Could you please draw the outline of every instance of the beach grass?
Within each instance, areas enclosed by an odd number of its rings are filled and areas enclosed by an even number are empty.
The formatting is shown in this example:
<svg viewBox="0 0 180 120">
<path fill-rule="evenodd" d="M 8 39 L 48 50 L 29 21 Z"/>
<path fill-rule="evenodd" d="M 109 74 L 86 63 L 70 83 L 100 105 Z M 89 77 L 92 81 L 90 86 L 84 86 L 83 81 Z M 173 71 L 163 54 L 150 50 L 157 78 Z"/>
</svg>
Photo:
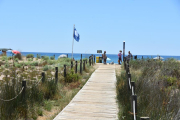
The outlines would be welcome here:
<svg viewBox="0 0 180 120">
<path fill-rule="evenodd" d="M 178 119 L 180 116 L 179 117 L 180 105 L 180 99 L 179 95 L 180 95 L 179 89 L 180 89 L 179 85 L 180 81 L 180 62 L 173 59 L 169 59 L 164 61 L 149 59 L 145 59 L 141 60 L 134 60 L 130 61 L 130 65 L 131 81 L 135 81 L 135 90 L 137 97 L 137 117 L 139 120 L 141 116 L 146 116 L 153 120 L 165 120 Z M 128 120 L 132 118 L 130 100 L 130 94 L 127 87 L 127 76 L 125 70 L 122 69 L 121 74 L 122 75 L 117 76 L 117 97 L 119 104 L 120 111 L 119 114 L 119 119 L 123 119 Z"/>
<path fill-rule="evenodd" d="M 0 77 L 2 79 L 0 82 L 1 89 L 0 90 L 0 98 L 2 99 L 0 103 L 0 119 L 4 120 L 19 119 L 38 119 L 43 116 L 45 119 L 51 119 L 51 117 L 57 115 L 70 101 L 82 87 L 85 83 L 93 71 L 94 70 L 92 66 L 86 65 L 87 70 L 83 71 L 83 74 L 78 73 L 74 73 L 74 70 L 70 66 L 72 60 L 68 58 L 64 58 L 56 60 L 45 56 L 41 59 L 34 59 L 32 55 L 27 55 L 26 58 L 22 56 L 22 60 L 17 59 L 16 61 L 9 59 L 4 58 L 0 60 L 5 64 L 1 64 L 0 70 L 2 74 Z M 26 86 L 25 95 L 21 93 L 22 87 L 22 81 L 26 79 Z M 64 64 L 68 65 L 67 66 L 67 76 L 65 79 L 63 75 Z M 58 67 L 58 81 L 56 84 L 55 75 L 55 67 Z M 46 73 L 45 74 L 45 82 L 42 84 L 41 77 L 42 72 Z M 12 98 L 17 95 L 19 95 L 15 99 L 8 101 L 4 101 Z M 44 114 L 50 114 L 48 116 Z M 73 64 L 75 65 L 75 60 Z"/>
</svg>

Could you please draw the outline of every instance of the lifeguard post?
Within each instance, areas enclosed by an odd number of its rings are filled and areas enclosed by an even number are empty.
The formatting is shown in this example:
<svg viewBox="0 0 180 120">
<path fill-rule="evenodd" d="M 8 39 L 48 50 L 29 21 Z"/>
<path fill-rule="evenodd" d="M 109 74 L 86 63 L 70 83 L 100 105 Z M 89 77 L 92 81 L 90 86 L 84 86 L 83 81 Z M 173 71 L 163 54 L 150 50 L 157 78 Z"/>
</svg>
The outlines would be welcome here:
<svg viewBox="0 0 180 120">
<path fill-rule="evenodd" d="M 101 58 L 100 54 L 98 55 L 100 56 L 96 56 L 96 63 L 102 63 L 102 56 Z M 102 53 L 102 50 L 97 50 L 97 53 L 101 53 Z"/>
</svg>

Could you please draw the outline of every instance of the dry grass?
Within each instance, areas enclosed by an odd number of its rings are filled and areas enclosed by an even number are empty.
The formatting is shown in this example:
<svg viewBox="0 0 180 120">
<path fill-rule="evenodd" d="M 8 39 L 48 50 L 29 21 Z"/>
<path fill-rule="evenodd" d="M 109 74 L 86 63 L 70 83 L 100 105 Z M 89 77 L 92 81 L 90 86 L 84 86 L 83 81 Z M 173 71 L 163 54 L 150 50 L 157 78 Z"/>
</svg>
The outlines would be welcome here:
<svg viewBox="0 0 180 120">
<path fill-rule="evenodd" d="M 140 115 L 141 116 L 147 116 L 151 118 L 153 120 L 168 120 L 172 119 L 179 118 L 179 114 L 178 113 L 180 105 L 180 99 L 179 95 L 180 95 L 179 89 L 180 78 L 179 80 L 180 70 L 180 63 L 175 60 L 171 59 L 164 61 L 156 61 L 149 59 L 146 60 L 142 60 L 132 61 L 130 63 L 130 70 L 132 81 L 135 81 L 135 85 L 136 87 L 135 91 L 137 95 L 138 111 L 137 115 L 139 120 Z M 118 96 L 119 104 L 121 110 L 119 114 L 119 119 L 124 119 L 128 120 L 132 117 L 129 113 L 131 109 L 130 102 L 130 95 L 127 89 L 127 78 L 126 74 L 124 70 L 122 70 L 121 75 L 117 76 L 118 80 L 117 85 L 117 92 Z"/>
<path fill-rule="evenodd" d="M 21 67 L 14 66 L 13 68 L 13 64 L 12 60 L 6 61 L 6 63 L 0 66 L 0 70 L 2 75 L 0 73 L 0 79 L 5 80 L 0 83 L 1 86 L 0 95 L 2 99 L 9 99 L 16 95 L 20 90 L 22 85 L 21 84 L 22 80 L 27 80 L 26 98 L 26 102 L 22 103 L 21 96 L 13 101 L 9 102 L 0 102 L 0 119 L 4 120 L 4 119 L 8 120 L 12 119 L 23 119 L 27 118 L 38 119 L 51 119 L 65 107 L 79 90 L 80 90 L 90 76 L 94 69 L 87 64 L 86 71 L 81 76 L 78 72 L 78 79 L 74 80 L 73 76 L 69 76 L 72 82 L 66 83 L 66 82 L 63 76 L 63 64 L 70 65 L 70 59 L 53 60 L 49 60 L 33 59 L 33 61 L 26 61 L 24 57 L 22 61 L 14 62 Z M 43 66 L 48 64 L 48 69 L 49 70 L 45 71 L 46 76 L 45 83 L 41 83 L 34 85 L 38 82 L 36 78 L 40 79 L 43 71 Z M 56 72 L 53 72 L 55 67 L 59 68 L 58 78 L 58 82 L 59 83 L 55 84 L 54 73 Z M 72 71 L 68 67 L 67 73 L 71 75 Z M 29 81 L 33 79 L 35 81 Z M 38 64 L 34 62 L 38 62 Z M 16 76 L 19 75 L 19 77 Z"/>
</svg>

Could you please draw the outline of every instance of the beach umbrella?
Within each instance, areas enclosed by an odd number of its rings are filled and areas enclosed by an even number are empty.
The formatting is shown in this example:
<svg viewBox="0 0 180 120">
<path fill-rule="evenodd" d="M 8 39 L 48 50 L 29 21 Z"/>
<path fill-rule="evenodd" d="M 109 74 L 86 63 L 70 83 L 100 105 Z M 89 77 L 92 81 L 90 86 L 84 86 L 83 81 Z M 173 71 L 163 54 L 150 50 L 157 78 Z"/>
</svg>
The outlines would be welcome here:
<svg viewBox="0 0 180 120">
<path fill-rule="evenodd" d="M 20 52 L 16 50 L 12 50 L 12 53 L 15 54 L 20 54 Z"/>
<path fill-rule="evenodd" d="M 20 52 L 16 50 L 12 50 L 12 53 L 15 54 L 20 54 Z"/>
<path fill-rule="evenodd" d="M 157 56 L 159 57 L 152 58 L 155 59 L 161 59 L 161 60 L 165 58 L 161 57 Z"/>
<path fill-rule="evenodd" d="M 108 58 L 106 59 L 109 61 L 112 59 Z"/>
<path fill-rule="evenodd" d="M 67 58 L 67 55 L 63 54 L 58 57 L 59 58 Z"/>
</svg>

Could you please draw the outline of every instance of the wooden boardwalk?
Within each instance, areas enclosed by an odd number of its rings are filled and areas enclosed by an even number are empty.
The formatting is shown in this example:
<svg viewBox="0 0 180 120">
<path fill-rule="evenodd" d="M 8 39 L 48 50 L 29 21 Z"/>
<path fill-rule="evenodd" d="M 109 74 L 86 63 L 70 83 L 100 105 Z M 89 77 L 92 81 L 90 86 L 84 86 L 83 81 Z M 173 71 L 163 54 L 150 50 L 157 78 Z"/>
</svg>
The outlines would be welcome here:
<svg viewBox="0 0 180 120">
<path fill-rule="evenodd" d="M 53 119 L 56 120 L 85 120 L 83 119 L 90 120 L 114 120 L 118 119 L 118 109 L 116 101 L 116 82 L 115 65 L 105 65 L 101 64 L 95 71 L 84 86 L 77 94 L 67 106 Z"/>
</svg>

